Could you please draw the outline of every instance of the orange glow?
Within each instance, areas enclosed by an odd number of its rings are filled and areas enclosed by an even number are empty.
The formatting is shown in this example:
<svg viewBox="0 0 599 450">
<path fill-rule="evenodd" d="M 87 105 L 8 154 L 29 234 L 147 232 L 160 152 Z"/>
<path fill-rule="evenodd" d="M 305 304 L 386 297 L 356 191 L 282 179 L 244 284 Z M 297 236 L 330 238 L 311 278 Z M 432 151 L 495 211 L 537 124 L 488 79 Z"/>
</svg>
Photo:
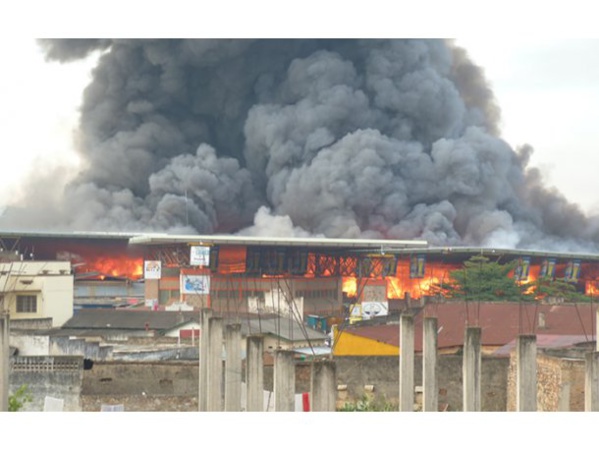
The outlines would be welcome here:
<svg viewBox="0 0 599 450">
<path fill-rule="evenodd" d="M 101 279 L 105 279 L 105 276 L 120 277 L 124 277 L 132 279 L 136 279 L 142 277 L 143 273 L 143 259 L 139 258 L 135 258 L 124 255 L 111 257 L 101 256 L 93 256 L 85 258 L 85 263 L 78 271 L 79 273 L 96 272 L 101 273 Z"/>
<path fill-rule="evenodd" d="M 425 278 L 409 278 L 387 277 L 387 286 L 388 298 L 393 299 L 404 299 L 407 293 L 412 298 L 418 298 L 425 296 L 434 295 L 438 290 L 442 290 L 442 288 L 436 288 L 441 285 L 439 278 L 433 276 Z"/>
<path fill-rule="evenodd" d="M 344 292 L 347 296 L 348 297 L 355 298 L 357 294 L 357 281 L 355 277 L 343 277 L 342 284 L 342 292 Z"/>
<path fill-rule="evenodd" d="M 247 246 L 225 246 L 220 248 L 218 258 L 218 271 L 223 274 L 242 273 L 246 270 Z"/>
<path fill-rule="evenodd" d="M 585 284 L 585 295 L 591 296 L 595 296 L 599 295 L 599 291 L 598 280 L 587 280 Z"/>
</svg>

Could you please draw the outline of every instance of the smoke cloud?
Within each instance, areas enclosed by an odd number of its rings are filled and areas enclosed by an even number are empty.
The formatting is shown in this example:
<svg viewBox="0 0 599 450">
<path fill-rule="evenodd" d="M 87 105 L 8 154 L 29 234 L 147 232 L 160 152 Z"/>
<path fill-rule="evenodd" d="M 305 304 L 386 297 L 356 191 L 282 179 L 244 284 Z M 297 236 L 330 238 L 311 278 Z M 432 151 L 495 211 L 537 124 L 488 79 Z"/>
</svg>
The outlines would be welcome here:
<svg viewBox="0 0 599 450">
<path fill-rule="evenodd" d="M 512 149 L 497 133 L 500 113 L 482 70 L 471 62 L 464 50 L 445 40 L 340 40 L 278 39 L 188 40 L 67 40 L 40 40 L 48 59 L 69 62 L 96 50 L 104 51 L 82 97 L 78 152 L 83 163 L 81 171 L 58 195 L 55 189 L 44 187 L 56 174 L 32 180 L 20 204 L 8 207 L 0 218 L 0 227 L 94 231 L 161 231 L 204 234 L 225 233 L 358 238 L 426 239 L 431 245 L 468 245 L 539 249 L 597 251 L 599 224 L 556 191 L 544 186 L 538 170 L 528 166 L 532 148 Z"/>
</svg>

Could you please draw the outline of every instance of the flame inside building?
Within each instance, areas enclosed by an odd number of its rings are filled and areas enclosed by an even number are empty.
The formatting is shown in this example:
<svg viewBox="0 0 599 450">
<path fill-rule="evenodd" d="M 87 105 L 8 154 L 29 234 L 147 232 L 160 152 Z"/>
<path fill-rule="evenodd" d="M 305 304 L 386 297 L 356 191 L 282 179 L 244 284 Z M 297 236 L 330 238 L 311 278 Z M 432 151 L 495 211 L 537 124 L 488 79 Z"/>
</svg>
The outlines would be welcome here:
<svg viewBox="0 0 599 450">
<path fill-rule="evenodd" d="M 289 314 L 339 315 L 345 304 L 384 301 L 396 306 L 407 300 L 443 295 L 453 271 L 463 269 L 465 261 L 476 255 L 483 255 L 494 261 L 519 263 L 509 275 L 526 284 L 542 277 L 565 280 L 574 285 L 578 292 L 593 296 L 599 293 L 599 255 L 584 255 L 473 248 L 430 248 L 420 241 L 385 241 L 386 248 L 381 247 L 382 241 L 276 239 L 205 236 L 166 236 L 158 238 L 151 235 L 31 235 L 14 234 L 1 236 L 5 254 L 20 254 L 22 259 L 71 261 L 76 283 L 81 279 L 99 281 L 119 279 L 144 283 L 144 299 L 153 301 L 161 307 L 183 303 L 195 309 L 208 306 L 217 311 L 255 312 L 268 311 L 287 304 Z M 144 273 L 144 265 L 150 262 L 158 263 L 159 274 Z M 205 259 L 201 264 L 193 260 L 193 249 L 203 250 Z M 291 303 L 297 303 L 298 312 L 290 308 Z"/>
</svg>

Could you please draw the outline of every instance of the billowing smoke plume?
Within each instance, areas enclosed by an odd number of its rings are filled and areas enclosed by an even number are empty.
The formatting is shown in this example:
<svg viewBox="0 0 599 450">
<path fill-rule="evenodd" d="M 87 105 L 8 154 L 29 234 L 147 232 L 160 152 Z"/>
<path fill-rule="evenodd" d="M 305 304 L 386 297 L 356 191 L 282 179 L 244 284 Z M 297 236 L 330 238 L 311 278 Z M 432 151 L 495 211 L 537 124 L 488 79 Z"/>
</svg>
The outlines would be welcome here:
<svg viewBox="0 0 599 450">
<path fill-rule="evenodd" d="M 434 245 L 490 245 L 529 248 L 562 249 L 596 250 L 599 234 L 597 220 L 584 216 L 578 207 L 544 186 L 537 170 L 527 167 L 532 148 L 512 149 L 498 134 L 499 111 L 481 70 L 470 61 L 465 51 L 444 40 L 46 40 L 41 42 L 48 58 L 64 61 L 80 58 L 94 50 L 104 50 L 85 93 L 81 111 L 79 150 L 84 167 L 59 195 L 47 188 L 54 174 L 35 182 L 25 200 L 8 208 L 0 219 L 2 227 L 123 231 L 163 231 L 206 234 L 226 233 L 367 238 L 425 239 Z"/>
</svg>

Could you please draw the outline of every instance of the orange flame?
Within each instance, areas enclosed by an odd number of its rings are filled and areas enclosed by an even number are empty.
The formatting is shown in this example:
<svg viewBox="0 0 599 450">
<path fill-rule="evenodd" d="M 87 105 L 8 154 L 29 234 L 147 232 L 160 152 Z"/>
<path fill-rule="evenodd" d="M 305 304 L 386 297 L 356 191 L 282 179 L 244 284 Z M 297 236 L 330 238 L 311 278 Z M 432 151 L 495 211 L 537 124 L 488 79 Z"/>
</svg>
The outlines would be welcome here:
<svg viewBox="0 0 599 450">
<path fill-rule="evenodd" d="M 357 294 L 357 281 L 355 277 L 343 277 L 342 282 L 342 292 L 346 294 L 347 297 L 355 298 Z"/>
<path fill-rule="evenodd" d="M 113 257 L 99 256 L 87 257 L 85 263 L 81 270 L 82 273 L 91 272 L 97 272 L 101 274 L 101 279 L 105 279 L 105 276 L 120 277 L 124 277 L 132 279 L 140 278 L 143 274 L 143 260 L 140 258 L 132 258 L 128 256 L 115 256 Z"/>
</svg>

